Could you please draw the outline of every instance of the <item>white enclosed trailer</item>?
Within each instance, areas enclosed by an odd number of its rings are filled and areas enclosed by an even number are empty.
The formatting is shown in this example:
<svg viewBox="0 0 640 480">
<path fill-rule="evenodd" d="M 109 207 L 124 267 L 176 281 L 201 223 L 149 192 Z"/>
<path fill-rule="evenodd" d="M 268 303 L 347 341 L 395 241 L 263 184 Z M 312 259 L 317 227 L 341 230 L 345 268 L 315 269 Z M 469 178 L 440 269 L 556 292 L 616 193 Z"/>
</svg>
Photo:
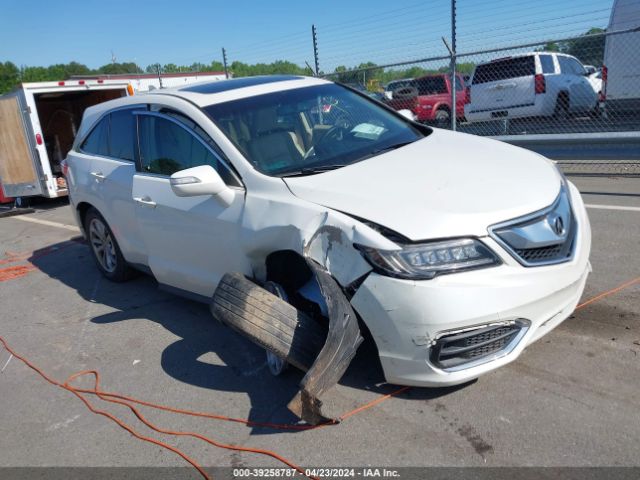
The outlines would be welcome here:
<svg viewBox="0 0 640 480">
<path fill-rule="evenodd" d="M 217 81 L 226 79 L 225 72 L 191 72 L 169 73 L 163 73 L 159 76 L 156 74 L 104 74 L 81 76 L 73 76 L 71 80 L 81 79 L 88 80 L 115 80 L 126 81 L 131 84 L 136 92 L 146 92 L 154 89 L 180 87 L 195 83 Z"/>
<path fill-rule="evenodd" d="M 610 114 L 637 114 L 640 108 L 640 0 L 615 0 L 613 5 L 607 32 L 634 30 L 620 34 L 614 34 L 607 36 L 605 43 L 604 63 L 602 75 L 606 97 L 606 111 Z"/>
<path fill-rule="evenodd" d="M 25 197 L 38 195 L 50 198 L 64 196 L 68 194 L 60 163 L 71 148 L 85 109 L 93 105 L 128 95 L 127 87 L 130 83 L 125 80 L 76 80 L 24 83 L 13 92 L 0 96 L 0 183 L 5 197 Z"/>
</svg>

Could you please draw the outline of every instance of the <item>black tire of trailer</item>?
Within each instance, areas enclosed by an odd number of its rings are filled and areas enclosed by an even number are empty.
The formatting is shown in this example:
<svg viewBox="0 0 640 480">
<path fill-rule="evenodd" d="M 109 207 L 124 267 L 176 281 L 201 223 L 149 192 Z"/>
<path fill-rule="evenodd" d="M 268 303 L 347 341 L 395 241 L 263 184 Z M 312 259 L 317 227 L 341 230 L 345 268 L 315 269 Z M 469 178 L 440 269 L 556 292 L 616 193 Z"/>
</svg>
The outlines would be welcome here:
<svg viewBox="0 0 640 480">
<path fill-rule="evenodd" d="M 214 294 L 211 304 L 211 312 L 215 318 L 238 332 L 259 346 L 269 350 L 300 370 L 307 371 L 315 361 L 326 340 L 327 327 L 263 288 L 239 273 L 227 273 L 222 278 Z"/>
</svg>

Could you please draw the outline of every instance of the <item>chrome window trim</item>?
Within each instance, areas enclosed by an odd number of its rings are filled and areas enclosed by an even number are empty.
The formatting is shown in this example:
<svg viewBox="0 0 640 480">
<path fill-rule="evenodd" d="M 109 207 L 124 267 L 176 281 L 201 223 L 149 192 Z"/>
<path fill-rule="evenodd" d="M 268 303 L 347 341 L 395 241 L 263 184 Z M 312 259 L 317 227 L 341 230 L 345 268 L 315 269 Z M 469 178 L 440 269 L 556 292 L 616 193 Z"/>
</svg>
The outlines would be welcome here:
<svg viewBox="0 0 640 480">
<path fill-rule="evenodd" d="M 138 116 L 149 116 L 156 117 L 170 121 L 184 130 L 196 139 L 215 157 L 238 183 L 240 185 L 227 185 L 230 187 L 245 188 L 243 182 L 235 172 L 233 168 L 230 167 L 227 161 L 220 157 L 220 155 L 204 140 L 187 126 L 176 118 L 166 114 L 153 111 L 146 110 L 142 111 L 137 111 L 133 112 L 133 115 Z M 138 139 L 137 145 L 138 147 L 138 156 L 140 168 L 142 169 L 142 157 L 140 153 L 139 126 L 137 126 L 138 132 L 137 131 Z M 136 173 L 145 174 L 152 174 L 166 178 L 170 175 L 157 174 L 140 170 Z"/>
<path fill-rule="evenodd" d="M 556 198 L 551 205 L 535 212 L 519 217 L 492 225 L 488 229 L 490 237 L 509 253 L 518 263 L 525 267 L 536 267 L 560 264 L 570 261 L 574 258 L 576 248 L 576 238 L 578 230 L 578 222 L 574 213 L 569 190 L 564 180 L 561 185 L 561 189 Z M 569 252 L 567 256 L 561 258 L 532 263 L 525 260 L 508 244 L 495 232 L 498 230 L 503 229 L 533 220 L 537 218 L 545 217 L 556 208 L 564 192 L 569 203 L 570 218 L 569 233 L 565 242 L 571 242 Z"/>
</svg>

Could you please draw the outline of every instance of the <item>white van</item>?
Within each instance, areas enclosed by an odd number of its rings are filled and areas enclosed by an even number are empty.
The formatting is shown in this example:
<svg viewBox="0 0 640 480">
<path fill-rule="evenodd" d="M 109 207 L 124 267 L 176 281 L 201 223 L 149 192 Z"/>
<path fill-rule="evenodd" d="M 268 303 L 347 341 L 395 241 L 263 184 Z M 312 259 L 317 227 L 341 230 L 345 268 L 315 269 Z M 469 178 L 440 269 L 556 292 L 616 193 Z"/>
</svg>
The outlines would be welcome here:
<svg viewBox="0 0 640 480">
<path fill-rule="evenodd" d="M 633 32 L 606 36 L 603 70 L 602 74 L 604 86 L 603 93 L 606 99 L 605 110 L 608 114 L 615 113 L 637 113 L 640 108 L 640 30 Z M 612 10 L 607 32 L 622 31 L 640 27 L 640 0 L 615 0 Z"/>
<path fill-rule="evenodd" d="M 85 109 L 96 104 L 128 95 L 129 82 L 121 80 L 82 80 L 24 83 L 16 90 L 0 97 L 0 183 L 5 197 L 18 197 L 41 196 L 52 198 L 68 195 L 68 191 L 60 164 L 72 146 Z"/>
</svg>

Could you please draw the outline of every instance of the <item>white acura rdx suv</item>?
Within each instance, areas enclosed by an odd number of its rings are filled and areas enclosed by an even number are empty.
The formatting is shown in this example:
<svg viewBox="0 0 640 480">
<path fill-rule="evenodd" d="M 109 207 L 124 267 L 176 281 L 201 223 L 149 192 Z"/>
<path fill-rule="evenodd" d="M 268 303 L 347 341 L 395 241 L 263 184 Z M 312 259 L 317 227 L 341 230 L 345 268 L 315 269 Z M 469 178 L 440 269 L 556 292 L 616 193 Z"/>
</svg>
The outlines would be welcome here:
<svg viewBox="0 0 640 480">
<path fill-rule="evenodd" d="M 565 179 L 553 162 L 537 154 L 496 141 L 422 126 L 349 88 L 322 79 L 293 76 L 265 76 L 198 84 L 114 100 L 87 109 L 66 166 L 72 207 L 95 256 L 97 266 L 109 280 L 124 281 L 134 269 L 152 273 L 162 288 L 210 303 L 215 317 L 267 349 L 270 369 L 278 374 L 288 362 L 307 371 L 301 404 L 318 395 L 341 377 L 361 341 L 360 332 L 367 329 L 375 342 L 386 380 L 401 385 L 436 386 L 460 384 L 516 359 L 525 347 L 553 329 L 573 312 L 589 274 L 590 226 L 578 189 Z"/>
</svg>

